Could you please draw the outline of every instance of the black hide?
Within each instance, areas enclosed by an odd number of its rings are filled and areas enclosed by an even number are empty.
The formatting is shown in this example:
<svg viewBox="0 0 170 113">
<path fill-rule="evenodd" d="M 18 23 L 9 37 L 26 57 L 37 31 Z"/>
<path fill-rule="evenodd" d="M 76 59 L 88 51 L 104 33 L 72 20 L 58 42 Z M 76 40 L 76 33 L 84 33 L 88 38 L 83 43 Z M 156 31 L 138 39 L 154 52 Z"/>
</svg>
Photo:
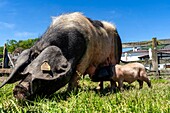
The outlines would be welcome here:
<svg viewBox="0 0 170 113">
<path fill-rule="evenodd" d="M 48 95 L 53 93 L 60 88 L 67 84 L 73 72 L 73 69 L 76 67 L 72 65 L 72 61 L 67 61 L 67 60 L 63 55 L 61 51 L 58 47 L 54 46 L 50 46 L 46 48 L 27 66 L 23 73 L 28 76 L 16 86 L 14 90 L 14 95 L 16 98 L 21 99 L 25 98 L 29 99 L 33 97 L 38 94 L 41 95 Z M 49 71 L 44 71 L 40 69 L 41 65 L 45 62 L 47 62 L 51 68 L 51 70 Z"/>
<path fill-rule="evenodd" d="M 33 49 L 41 52 L 43 49 L 49 46 L 53 46 L 52 45 L 56 46 L 60 48 L 64 56 L 68 59 L 72 59 L 72 58 L 76 60 L 76 63 L 81 58 L 84 53 L 86 49 L 86 41 L 84 35 L 78 29 L 72 28 L 67 29 L 59 28 L 51 28 L 46 31 L 46 33 L 40 39 L 33 48 Z"/>
<path fill-rule="evenodd" d="M 15 87 L 14 92 L 14 96 L 19 99 L 24 99 L 28 98 L 28 99 L 34 95 L 40 94 L 43 95 L 49 95 L 53 93 L 60 88 L 67 84 L 72 74 L 75 73 L 76 69 L 76 64 L 78 64 L 81 58 L 85 52 L 86 50 L 86 41 L 83 35 L 79 30 L 73 28 L 69 29 L 64 29 L 56 27 L 55 28 L 51 27 L 50 27 L 42 37 L 36 42 L 34 46 L 25 52 L 25 51 L 20 55 L 16 63 L 16 65 L 13 71 L 10 76 L 0 87 L 4 86 L 7 83 L 12 83 L 17 81 L 21 79 L 22 81 Z M 59 53 L 69 62 L 71 66 L 70 70 L 64 71 L 64 75 L 62 70 L 55 70 L 56 66 L 56 65 L 60 65 L 62 64 L 54 61 L 58 59 L 58 58 L 56 51 L 54 51 L 50 50 L 47 54 L 47 52 L 42 53 L 46 47 L 47 48 L 51 46 L 53 46 L 57 48 L 61 48 Z M 40 69 L 40 65 L 45 59 L 49 63 L 52 69 L 52 72 L 48 73 L 42 73 Z M 24 85 L 21 84 L 24 83 Z"/>
<path fill-rule="evenodd" d="M 111 41 L 115 39 L 115 47 L 118 42 L 120 47 L 116 48 L 116 53 L 114 57 L 118 64 L 120 60 L 121 54 L 121 41 L 114 26 L 111 25 L 111 27 L 106 25 L 102 22 L 96 20 L 92 20 L 84 16 L 80 13 L 73 13 L 69 14 L 62 15 L 56 18 L 52 23 L 47 30 L 41 37 L 34 45 L 34 46 L 29 49 L 22 52 L 17 61 L 15 67 L 9 77 L 0 87 L 1 88 L 7 83 L 12 83 L 16 82 L 20 80 L 20 82 L 15 87 L 13 91 L 14 96 L 18 99 L 30 99 L 35 97 L 35 95 L 49 95 L 53 93 L 65 85 L 72 80 L 73 75 L 76 75 L 76 69 L 83 74 L 89 66 L 95 64 L 96 67 L 102 63 L 110 56 L 111 56 L 111 52 L 113 41 Z M 41 70 L 41 65 L 45 62 L 48 64 L 51 69 L 47 71 Z M 105 56 L 100 58 L 99 56 Z"/>
</svg>

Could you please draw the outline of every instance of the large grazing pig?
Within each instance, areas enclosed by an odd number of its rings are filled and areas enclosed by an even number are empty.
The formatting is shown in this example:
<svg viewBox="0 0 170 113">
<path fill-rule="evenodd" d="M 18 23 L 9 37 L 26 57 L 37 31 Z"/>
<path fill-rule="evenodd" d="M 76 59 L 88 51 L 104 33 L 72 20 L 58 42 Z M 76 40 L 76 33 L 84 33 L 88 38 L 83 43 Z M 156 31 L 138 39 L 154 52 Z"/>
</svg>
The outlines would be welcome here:
<svg viewBox="0 0 170 113">
<path fill-rule="evenodd" d="M 151 82 L 148 77 L 145 69 L 144 65 L 140 63 L 127 63 L 129 64 L 121 65 L 117 64 L 112 68 L 114 72 L 115 70 L 115 75 L 112 76 L 112 78 L 110 78 L 111 85 L 111 89 L 115 90 L 116 86 L 117 88 L 116 82 L 118 82 L 118 86 L 119 90 L 121 90 L 123 86 L 123 82 L 126 82 L 130 84 L 131 83 L 137 80 L 139 83 L 139 89 L 143 88 L 143 81 L 145 81 L 147 83 L 148 87 L 151 87 Z M 103 82 L 102 80 L 99 84 L 98 89 L 103 89 Z"/>
<path fill-rule="evenodd" d="M 15 67 L 10 75 L 7 80 L 2 83 L 1 87 L 8 83 L 13 83 L 20 80 L 19 84 L 16 85 L 13 91 L 14 96 L 18 99 L 31 99 L 35 97 L 35 95 L 49 95 L 53 93 L 62 87 L 69 83 L 68 90 L 70 90 L 77 86 L 80 75 L 81 74 L 87 73 L 91 75 L 95 72 L 95 70 L 99 65 L 102 66 L 108 58 L 112 64 L 119 63 L 121 55 L 122 49 L 121 40 L 115 27 L 111 24 L 107 22 L 103 21 L 92 20 L 86 17 L 78 12 L 74 12 L 76 13 L 65 14 L 54 18 L 51 24 L 47 30 L 42 36 L 35 44 L 33 47 L 22 52 L 16 62 Z"/>
</svg>

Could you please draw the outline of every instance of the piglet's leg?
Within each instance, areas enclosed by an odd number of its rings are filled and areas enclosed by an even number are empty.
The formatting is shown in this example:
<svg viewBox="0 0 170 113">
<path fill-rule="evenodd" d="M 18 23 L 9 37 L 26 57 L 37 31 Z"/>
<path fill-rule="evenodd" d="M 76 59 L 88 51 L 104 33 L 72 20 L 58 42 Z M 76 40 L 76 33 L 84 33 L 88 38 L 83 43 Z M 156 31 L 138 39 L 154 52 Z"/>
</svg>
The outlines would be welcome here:
<svg viewBox="0 0 170 113">
<path fill-rule="evenodd" d="M 120 79 L 118 82 L 118 89 L 121 91 L 123 91 L 123 80 Z"/>
<path fill-rule="evenodd" d="M 145 81 L 147 83 L 148 87 L 152 88 L 151 84 L 151 80 L 150 82 L 149 78 L 145 77 L 142 78 L 144 82 Z"/>
<path fill-rule="evenodd" d="M 139 89 L 142 89 L 143 87 L 143 81 L 141 80 L 137 80 L 139 84 Z"/>
</svg>

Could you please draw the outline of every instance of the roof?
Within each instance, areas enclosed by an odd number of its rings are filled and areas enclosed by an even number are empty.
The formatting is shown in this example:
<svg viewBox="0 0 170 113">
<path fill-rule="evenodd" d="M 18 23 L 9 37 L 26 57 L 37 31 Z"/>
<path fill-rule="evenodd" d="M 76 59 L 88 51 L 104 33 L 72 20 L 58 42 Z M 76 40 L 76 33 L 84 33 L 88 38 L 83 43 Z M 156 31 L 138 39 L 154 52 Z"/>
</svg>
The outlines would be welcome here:
<svg viewBox="0 0 170 113">
<path fill-rule="evenodd" d="M 170 45 L 166 45 L 163 49 L 170 49 Z"/>
<path fill-rule="evenodd" d="M 134 51 L 123 52 L 122 56 L 124 56 L 125 53 L 128 53 L 128 56 L 138 56 L 138 58 L 145 58 L 143 57 L 149 58 L 149 51 L 147 50 L 137 50 L 139 51 L 136 51 L 132 52 Z M 166 57 L 167 55 L 170 56 L 170 49 L 159 49 L 161 50 L 157 50 L 158 54 L 158 57 L 159 55 L 160 57 L 162 53 L 163 54 L 165 55 L 162 55 L 163 56 L 165 56 L 166 53 Z"/>
</svg>

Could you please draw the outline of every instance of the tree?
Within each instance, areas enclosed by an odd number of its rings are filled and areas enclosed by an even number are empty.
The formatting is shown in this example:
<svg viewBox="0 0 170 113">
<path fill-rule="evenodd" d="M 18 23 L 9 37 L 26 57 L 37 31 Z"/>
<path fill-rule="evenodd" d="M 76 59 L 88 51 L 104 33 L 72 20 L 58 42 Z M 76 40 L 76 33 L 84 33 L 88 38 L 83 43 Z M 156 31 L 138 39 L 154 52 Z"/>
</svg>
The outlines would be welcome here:
<svg viewBox="0 0 170 113">
<path fill-rule="evenodd" d="M 7 40 L 7 48 L 9 52 L 13 52 L 18 46 L 17 42 L 18 43 L 16 40 Z"/>
<path fill-rule="evenodd" d="M 7 40 L 7 46 L 8 52 L 12 53 L 15 49 L 20 48 L 27 49 L 33 46 L 34 44 L 38 39 L 39 38 L 34 38 L 36 39 L 21 40 L 18 41 L 14 40 Z M 2 49 L 0 47 L 0 54 L 2 52 L 3 54 L 3 46 Z"/>
<path fill-rule="evenodd" d="M 0 47 L 0 55 L 4 54 L 3 53 L 3 47 Z"/>
</svg>

